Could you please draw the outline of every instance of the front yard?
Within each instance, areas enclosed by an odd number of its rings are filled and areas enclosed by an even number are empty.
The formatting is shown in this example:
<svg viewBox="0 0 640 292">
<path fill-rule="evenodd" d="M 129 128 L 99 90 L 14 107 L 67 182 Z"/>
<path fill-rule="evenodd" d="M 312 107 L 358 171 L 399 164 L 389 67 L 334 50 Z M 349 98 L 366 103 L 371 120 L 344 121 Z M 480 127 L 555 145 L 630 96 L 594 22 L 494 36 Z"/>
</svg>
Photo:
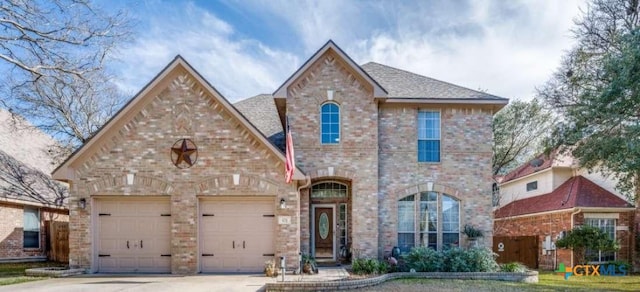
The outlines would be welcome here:
<svg viewBox="0 0 640 292">
<path fill-rule="evenodd" d="M 562 275 L 549 272 L 540 272 L 539 279 L 539 283 L 535 284 L 478 280 L 457 280 L 435 279 L 403 279 L 387 282 L 377 286 L 354 290 L 357 291 L 376 291 L 380 292 L 393 291 L 401 292 L 424 291 L 560 291 L 640 291 L 640 275 L 636 274 L 634 275 L 617 277 L 611 276 L 573 276 L 565 281 Z"/>
<path fill-rule="evenodd" d="M 31 277 L 25 275 L 25 270 L 30 268 L 45 267 L 64 266 L 63 264 L 52 262 L 30 262 L 26 263 L 0 263 L 0 286 L 4 285 L 8 285 L 44 279 L 47 277 Z"/>
</svg>

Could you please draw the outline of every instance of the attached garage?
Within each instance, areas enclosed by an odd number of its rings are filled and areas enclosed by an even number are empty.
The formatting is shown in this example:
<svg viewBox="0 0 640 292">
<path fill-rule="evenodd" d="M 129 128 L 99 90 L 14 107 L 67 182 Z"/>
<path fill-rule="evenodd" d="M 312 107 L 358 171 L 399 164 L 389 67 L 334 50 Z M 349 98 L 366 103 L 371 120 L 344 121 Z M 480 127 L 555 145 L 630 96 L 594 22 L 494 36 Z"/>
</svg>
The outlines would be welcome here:
<svg viewBox="0 0 640 292">
<path fill-rule="evenodd" d="M 200 200 L 200 216 L 201 272 L 262 272 L 264 268 L 264 262 L 274 258 L 275 252 L 275 197 L 216 198 L 209 198 Z"/>
<path fill-rule="evenodd" d="M 95 200 L 98 212 L 96 213 L 97 225 L 97 271 L 104 273 L 171 273 L 170 225 L 171 211 L 169 198 L 145 198 L 141 197 L 133 198 L 118 197 L 117 199 L 102 198 Z"/>
</svg>

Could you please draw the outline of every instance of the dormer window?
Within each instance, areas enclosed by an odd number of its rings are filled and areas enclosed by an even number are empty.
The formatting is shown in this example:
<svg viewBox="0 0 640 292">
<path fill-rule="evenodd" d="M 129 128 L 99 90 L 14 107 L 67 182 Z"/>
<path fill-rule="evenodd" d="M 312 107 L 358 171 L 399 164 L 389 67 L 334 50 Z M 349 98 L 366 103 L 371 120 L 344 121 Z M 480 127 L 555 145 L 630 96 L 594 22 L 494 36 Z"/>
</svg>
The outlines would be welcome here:
<svg viewBox="0 0 640 292">
<path fill-rule="evenodd" d="M 340 109 L 337 104 L 332 102 L 328 102 L 321 106 L 321 144 L 338 144 L 340 140 Z"/>
<path fill-rule="evenodd" d="M 536 189 L 538 188 L 537 181 L 532 181 L 534 182 L 527 183 L 526 188 L 527 192 L 528 191 L 538 190 Z"/>
</svg>

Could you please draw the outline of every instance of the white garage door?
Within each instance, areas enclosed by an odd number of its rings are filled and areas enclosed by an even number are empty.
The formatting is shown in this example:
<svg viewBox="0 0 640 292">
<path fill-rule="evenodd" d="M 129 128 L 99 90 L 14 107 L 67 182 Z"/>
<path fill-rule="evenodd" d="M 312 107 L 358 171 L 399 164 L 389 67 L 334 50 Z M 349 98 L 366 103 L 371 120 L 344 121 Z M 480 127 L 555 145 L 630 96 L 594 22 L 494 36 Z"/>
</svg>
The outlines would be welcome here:
<svg viewBox="0 0 640 292">
<path fill-rule="evenodd" d="M 275 251 L 274 237 L 275 229 L 274 204 L 275 199 L 271 197 L 266 198 L 226 199 L 222 198 L 202 200 L 200 204 L 201 228 L 201 272 L 262 272 L 264 268 L 264 262 L 273 258 Z"/>
<path fill-rule="evenodd" d="M 97 249 L 98 259 L 98 272 L 107 273 L 171 273 L 170 230 L 170 203 L 168 199 L 137 199 L 123 198 L 115 200 L 109 199 L 97 200 L 98 218 L 98 227 L 97 231 L 98 243 Z"/>
</svg>

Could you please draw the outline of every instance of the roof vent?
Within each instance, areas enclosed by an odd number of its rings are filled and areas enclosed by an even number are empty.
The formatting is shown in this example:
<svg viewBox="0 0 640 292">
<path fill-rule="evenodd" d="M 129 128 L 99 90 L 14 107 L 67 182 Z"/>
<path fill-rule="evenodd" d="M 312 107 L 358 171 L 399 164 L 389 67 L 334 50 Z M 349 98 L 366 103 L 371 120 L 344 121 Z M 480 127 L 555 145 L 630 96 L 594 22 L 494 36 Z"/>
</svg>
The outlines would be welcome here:
<svg viewBox="0 0 640 292">
<path fill-rule="evenodd" d="M 531 161 L 530 162 L 530 166 L 534 167 L 535 168 L 540 167 L 544 162 L 545 161 L 541 158 L 536 158 Z"/>
</svg>

